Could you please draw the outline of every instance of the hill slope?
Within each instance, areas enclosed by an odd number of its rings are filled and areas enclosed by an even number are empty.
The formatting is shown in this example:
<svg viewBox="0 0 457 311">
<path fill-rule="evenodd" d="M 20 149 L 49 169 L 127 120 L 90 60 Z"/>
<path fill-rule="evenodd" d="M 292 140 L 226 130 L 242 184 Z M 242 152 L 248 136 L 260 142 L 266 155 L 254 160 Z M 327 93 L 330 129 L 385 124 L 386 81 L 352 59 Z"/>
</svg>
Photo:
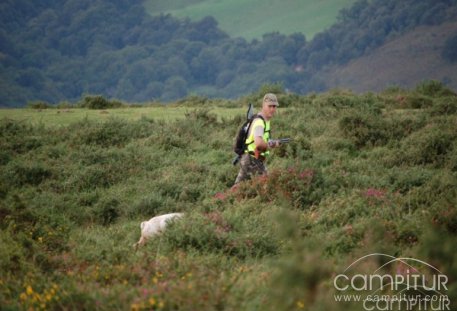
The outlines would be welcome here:
<svg viewBox="0 0 457 311">
<path fill-rule="evenodd" d="M 233 37 L 243 37 L 247 39 L 260 38 L 266 33 L 278 31 L 284 34 L 290 34 L 298 32 L 304 33 L 308 38 L 332 25 L 335 21 L 339 11 L 352 5 L 356 0 L 336 0 L 318 1 L 306 0 L 302 1 L 290 0 L 271 0 L 267 2 L 260 0 L 245 1 L 241 0 L 231 1 L 211 0 L 189 1 L 178 0 L 172 1 L 160 0 L 156 1 L 146 0 L 145 7 L 152 16 L 161 13 L 169 13 L 180 18 L 188 17 L 195 21 L 207 16 L 214 16 L 219 23 L 220 28 L 225 31 Z"/>
<path fill-rule="evenodd" d="M 452 89 L 457 90 L 457 63 L 448 63 L 441 55 L 444 46 L 447 39 L 457 32 L 457 21 L 437 26 L 426 26 L 419 27 L 395 39 L 390 41 L 368 54 L 354 60 L 343 66 L 334 66 L 326 70 L 323 79 L 330 88 L 338 87 L 351 89 L 357 92 L 378 91 L 390 85 L 397 85 L 403 87 L 410 87 L 426 79 L 431 79 L 443 81 Z"/>
</svg>

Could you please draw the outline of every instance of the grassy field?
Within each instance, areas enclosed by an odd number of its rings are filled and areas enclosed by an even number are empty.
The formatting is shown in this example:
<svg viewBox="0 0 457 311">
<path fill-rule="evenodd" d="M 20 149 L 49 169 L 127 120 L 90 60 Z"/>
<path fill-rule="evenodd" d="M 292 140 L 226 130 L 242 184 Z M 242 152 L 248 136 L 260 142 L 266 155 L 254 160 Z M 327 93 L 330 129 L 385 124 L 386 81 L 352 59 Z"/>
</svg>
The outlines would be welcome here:
<svg viewBox="0 0 457 311">
<path fill-rule="evenodd" d="M 59 119 L 58 109 L 1 111 L 0 130 L 0 300 L 2 310 L 340 310 L 364 310 L 362 303 L 336 301 L 335 294 L 360 294 L 362 299 L 375 295 L 437 295 L 432 290 L 400 287 L 362 290 L 358 282 L 344 291 L 336 288 L 335 277 L 342 273 L 349 277 L 377 272 L 395 278 L 420 275 L 429 279 L 438 272 L 426 265 L 403 259 L 412 258 L 431 264 L 448 278 L 447 288 L 439 292 L 450 299 L 447 310 L 457 310 L 457 237 L 457 97 L 440 83 L 428 81 L 411 90 L 389 89 L 377 94 L 357 95 L 343 91 L 301 96 L 283 93 L 277 94 L 282 105 L 272 123 L 273 136 L 293 138 L 293 143 L 273 151 L 267 163 L 269 171 L 268 178 L 256 178 L 231 189 L 239 167 L 231 166 L 233 138 L 243 119 L 244 109 L 233 109 L 223 118 L 227 105 L 204 109 L 203 101 L 176 107 L 123 108 L 103 110 L 75 109 L 70 119 Z M 156 215 L 184 211 L 185 218 L 170 225 L 164 233 L 136 251 L 131 247 L 140 238 L 140 222 Z M 386 309 L 369 299 L 369 309 Z M 263 93 L 251 95 L 252 102 L 259 103 Z M 47 120 L 41 114 L 50 114 Z"/>
<path fill-rule="evenodd" d="M 318 1 L 306 0 L 302 1 L 292 0 L 276 0 L 268 1 L 254 0 L 244 1 L 240 0 L 232 1 L 208 0 L 194 1 L 176 0 L 172 1 L 160 0 L 147 0 L 144 5 L 150 14 L 169 13 L 178 17 L 189 17 L 193 20 L 198 20 L 206 16 L 214 16 L 219 23 L 219 27 L 233 37 L 243 37 L 248 39 L 261 38 L 263 34 L 278 31 L 284 34 L 290 34 L 298 32 L 304 33 L 309 40 L 317 33 L 332 25 L 336 20 L 337 13 L 343 8 L 350 7 L 356 0 L 332 0 Z"/>
<path fill-rule="evenodd" d="M 105 121 L 115 117 L 129 121 L 137 121 L 143 118 L 156 120 L 173 121 L 185 118 L 185 115 L 196 108 L 169 106 L 171 107 L 161 106 L 153 106 L 151 107 L 145 107 L 123 108 L 101 110 L 77 108 L 65 109 L 0 109 L 0 119 L 8 119 L 35 125 L 42 124 L 46 126 L 67 126 L 72 123 L 79 122 L 84 120 L 93 121 Z M 223 108 L 219 107 L 210 111 L 220 118 L 224 117 L 228 118 L 232 118 L 237 115 L 244 113 L 243 109 L 235 108 Z"/>
</svg>

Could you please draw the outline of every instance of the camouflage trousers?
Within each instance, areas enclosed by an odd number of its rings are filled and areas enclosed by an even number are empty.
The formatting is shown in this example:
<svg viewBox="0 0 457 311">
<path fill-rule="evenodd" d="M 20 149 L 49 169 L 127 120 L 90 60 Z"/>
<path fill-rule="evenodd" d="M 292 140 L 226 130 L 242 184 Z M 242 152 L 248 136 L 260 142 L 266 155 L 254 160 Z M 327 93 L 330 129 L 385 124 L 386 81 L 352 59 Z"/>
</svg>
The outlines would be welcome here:
<svg viewBox="0 0 457 311">
<path fill-rule="evenodd" d="M 264 162 L 246 153 L 242 155 L 240 162 L 240 170 L 235 181 L 235 185 L 242 181 L 251 179 L 254 175 L 263 175 L 267 174 L 267 170 Z"/>
</svg>

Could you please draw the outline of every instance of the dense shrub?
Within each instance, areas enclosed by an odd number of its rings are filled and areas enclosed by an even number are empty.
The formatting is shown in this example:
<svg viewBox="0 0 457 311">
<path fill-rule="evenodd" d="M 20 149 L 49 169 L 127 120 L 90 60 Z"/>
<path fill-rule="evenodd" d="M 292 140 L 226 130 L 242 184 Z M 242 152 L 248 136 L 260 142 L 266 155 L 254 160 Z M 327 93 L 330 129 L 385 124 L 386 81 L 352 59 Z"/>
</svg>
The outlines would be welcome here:
<svg viewBox="0 0 457 311">
<path fill-rule="evenodd" d="M 416 88 L 416 92 L 417 92 L 425 96 L 434 97 L 455 96 L 457 95 L 457 94 L 447 87 L 442 82 L 434 80 L 430 80 L 420 83 Z"/>
<path fill-rule="evenodd" d="M 457 135 L 452 130 L 452 128 L 446 128 L 442 125 L 435 125 L 424 128 L 415 132 L 405 139 L 402 142 L 400 149 L 391 152 L 396 154 L 391 157 L 391 162 L 398 165 L 402 164 L 413 165 L 431 165 L 435 167 L 443 167 L 448 158 L 448 154 L 453 150 L 453 144 Z"/>
<path fill-rule="evenodd" d="M 428 108 L 432 106 L 433 104 L 433 99 L 428 96 L 421 94 L 411 93 L 413 94 L 399 95 L 396 100 L 398 108 L 407 109 L 415 109 Z M 427 91 L 422 92 L 427 94 L 431 93 Z"/>
<path fill-rule="evenodd" d="M 46 142 L 48 137 L 41 137 L 48 132 L 42 128 L 37 127 L 33 127 L 26 123 L 19 121 L 7 119 L 0 120 L 0 145 L 2 150 L 12 155 L 18 153 L 26 153 L 40 147 Z"/>
<path fill-rule="evenodd" d="M 388 131 L 388 125 L 382 118 L 371 114 L 358 113 L 351 115 L 347 115 L 339 120 L 339 127 L 345 137 L 350 138 L 357 147 L 373 146 L 386 144 L 389 138 Z"/>
<path fill-rule="evenodd" d="M 250 181 L 239 184 L 233 195 L 239 199 L 243 199 L 255 197 L 259 196 L 263 202 L 270 202 L 279 201 L 285 198 L 294 207 L 303 209 L 308 208 L 313 204 L 317 204 L 321 199 L 327 189 L 323 189 L 324 181 L 320 172 L 312 169 L 303 169 L 299 167 L 291 167 L 285 170 L 283 169 L 277 169 L 273 170 L 269 173 L 268 178 L 264 176 L 257 177 Z"/>
<path fill-rule="evenodd" d="M 120 101 L 112 100 L 108 100 L 103 97 L 104 96 L 98 95 L 88 95 L 83 98 L 83 99 L 79 106 L 83 108 L 94 109 L 100 109 L 119 108 L 123 106 L 123 105 Z"/>
<path fill-rule="evenodd" d="M 311 143 L 302 135 L 297 135 L 296 137 L 292 137 L 292 142 L 286 145 L 282 145 L 279 149 L 275 150 L 275 155 L 284 158 L 293 158 L 305 160 L 313 157 L 313 153 Z"/>
<path fill-rule="evenodd" d="M 36 102 L 31 102 L 27 104 L 27 108 L 34 109 L 47 109 L 53 107 L 50 104 L 42 101 L 34 101 Z"/>
<path fill-rule="evenodd" d="M 94 210 L 95 215 L 98 223 L 106 226 L 111 224 L 115 222 L 121 215 L 120 206 L 120 202 L 116 199 L 112 198 L 110 199 L 105 199 L 95 205 Z"/>
<path fill-rule="evenodd" d="M 431 115 L 435 116 L 440 115 L 453 115 L 457 114 L 457 96 L 453 96 L 449 97 L 443 97 L 436 100 L 434 104 L 430 109 L 430 111 Z"/>
<path fill-rule="evenodd" d="M 169 248 L 173 249 L 180 248 L 178 249 L 190 250 L 194 249 L 205 252 L 220 252 L 228 256 L 233 256 L 242 259 L 253 257 L 257 258 L 269 255 L 273 255 L 277 253 L 279 247 L 273 237 L 268 234 L 268 230 L 265 226 L 261 227 L 253 227 L 249 226 L 243 229 L 255 228 L 256 230 L 237 232 L 244 226 L 252 220 L 248 217 L 241 218 L 241 214 L 233 217 L 229 221 L 227 216 L 218 212 L 213 212 L 201 215 L 192 214 L 181 221 L 175 223 L 171 229 L 164 236 Z"/>
<path fill-rule="evenodd" d="M 45 180 L 52 177 L 53 173 L 51 169 L 44 164 L 40 163 L 26 163 L 13 161 L 8 163 L 1 175 L 3 179 L 11 185 L 17 187 L 21 187 L 27 185 L 37 186 Z"/>
<path fill-rule="evenodd" d="M 434 175 L 425 183 L 419 187 L 412 189 L 407 196 L 407 203 L 409 208 L 414 209 L 422 208 L 426 210 L 437 210 L 438 206 L 442 208 L 441 212 L 447 210 L 447 207 L 452 205 L 457 195 L 457 176 L 453 173 L 444 171 Z"/>
<path fill-rule="evenodd" d="M 138 138 L 146 137 L 153 133 L 157 127 L 153 123 L 143 120 L 134 123 L 119 119 L 120 118 L 109 118 L 106 122 L 100 123 L 87 120 L 83 120 L 70 126 L 71 136 L 71 140 L 73 144 L 78 145 L 82 144 L 89 145 L 95 145 L 103 147 L 119 146 L 123 146 L 133 139 Z"/>
</svg>

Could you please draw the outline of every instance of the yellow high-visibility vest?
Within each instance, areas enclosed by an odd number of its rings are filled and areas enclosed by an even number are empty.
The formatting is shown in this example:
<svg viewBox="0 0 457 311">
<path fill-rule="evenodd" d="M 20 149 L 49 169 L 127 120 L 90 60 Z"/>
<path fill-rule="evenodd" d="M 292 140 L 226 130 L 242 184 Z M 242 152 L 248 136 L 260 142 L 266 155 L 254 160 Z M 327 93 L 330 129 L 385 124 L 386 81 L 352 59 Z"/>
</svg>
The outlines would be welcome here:
<svg viewBox="0 0 457 311">
<path fill-rule="evenodd" d="M 247 148 L 246 152 L 250 153 L 254 153 L 255 149 L 254 138 L 254 129 L 258 126 L 260 126 L 264 128 L 263 140 L 264 140 L 267 144 L 270 138 L 270 121 L 264 121 L 262 118 L 258 117 L 253 120 L 253 121 L 250 127 L 250 131 L 245 143 L 246 143 Z M 262 153 L 261 152 L 261 156 L 266 156 L 270 153 L 269 152 L 268 150 Z"/>
</svg>

